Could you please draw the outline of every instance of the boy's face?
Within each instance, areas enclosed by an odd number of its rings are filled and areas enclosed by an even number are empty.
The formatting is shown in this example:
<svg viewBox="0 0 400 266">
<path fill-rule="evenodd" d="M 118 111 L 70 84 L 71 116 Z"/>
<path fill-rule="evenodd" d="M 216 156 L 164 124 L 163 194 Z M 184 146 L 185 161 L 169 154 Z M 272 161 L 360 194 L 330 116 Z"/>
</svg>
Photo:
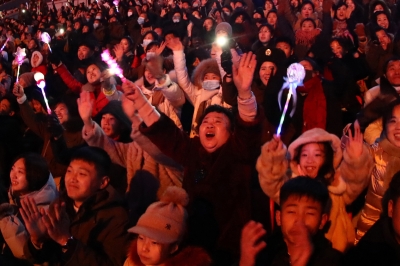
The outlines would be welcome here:
<svg viewBox="0 0 400 266">
<path fill-rule="evenodd" d="M 400 198 L 397 198 L 395 201 L 391 200 L 389 201 L 388 206 L 388 216 L 392 218 L 392 224 L 397 242 L 400 244 Z"/>
<path fill-rule="evenodd" d="M 145 265 L 158 265 L 163 263 L 178 247 L 174 244 L 164 244 L 160 243 L 155 240 L 150 238 L 143 235 L 139 235 L 137 241 L 137 252 L 141 261 Z"/>
<path fill-rule="evenodd" d="M 76 207 L 78 207 L 86 200 L 93 195 L 99 190 L 104 188 L 107 186 L 108 182 L 105 177 L 101 178 L 97 176 L 97 171 L 94 164 L 81 160 L 72 160 L 69 165 L 66 172 L 65 177 L 65 184 L 68 196 L 74 201 Z"/>
<path fill-rule="evenodd" d="M 327 214 L 322 214 L 322 208 L 321 203 L 314 200 L 305 196 L 300 197 L 296 195 L 292 195 L 281 206 L 281 211 L 277 211 L 276 220 L 277 218 L 277 224 L 280 226 L 285 240 L 289 241 L 295 237 L 296 227 L 300 224 L 304 224 L 308 231 L 311 236 L 314 236 L 319 230 L 323 228 L 328 218 Z"/>
</svg>

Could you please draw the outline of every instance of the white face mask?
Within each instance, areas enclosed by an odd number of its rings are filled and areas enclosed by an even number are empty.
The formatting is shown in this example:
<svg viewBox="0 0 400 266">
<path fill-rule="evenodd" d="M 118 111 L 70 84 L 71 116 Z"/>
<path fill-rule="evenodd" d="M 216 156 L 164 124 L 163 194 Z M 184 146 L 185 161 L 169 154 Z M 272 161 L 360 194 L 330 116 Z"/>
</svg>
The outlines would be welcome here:
<svg viewBox="0 0 400 266">
<path fill-rule="evenodd" d="M 127 15 L 128 17 L 132 16 L 133 13 L 132 12 L 128 12 Z"/>
<path fill-rule="evenodd" d="M 174 24 L 175 23 L 179 23 L 180 21 L 180 19 L 173 19 Z"/>
<path fill-rule="evenodd" d="M 101 16 L 96 16 L 96 19 L 100 20 L 101 18 Z"/>
<path fill-rule="evenodd" d="M 146 39 L 144 39 L 142 45 L 145 47 L 152 42 L 152 40 Z"/>
<path fill-rule="evenodd" d="M 200 5 L 196 2 L 195 3 L 194 2 L 192 6 L 195 8 L 196 8 Z"/>
<path fill-rule="evenodd" d="M 138 24 L 140 25 L 144 24 L 145 20 L 143 17 L 139 17 L 138 20 Z"/>
<path fill-rule="evenodd" d="M 148 60 L 152 59 L 151 58 L 156 56 L 156 53 L 154 52 L 147 52 L 146 55 L 146 59 Z"/>
<path fill-rule="evenodd" d="M 93 26 L 94 30 L 95 29 L 100 25 L 98 23 L 94 23 Z"/>
<path fill-rule="evenodd" d="M 220 87 L 220 81 L 216 80 L 205 80 L 204 82 L 203 80 L 202 87 L 206 90 L 212 90 L 216 89 Z"/>
</svg>

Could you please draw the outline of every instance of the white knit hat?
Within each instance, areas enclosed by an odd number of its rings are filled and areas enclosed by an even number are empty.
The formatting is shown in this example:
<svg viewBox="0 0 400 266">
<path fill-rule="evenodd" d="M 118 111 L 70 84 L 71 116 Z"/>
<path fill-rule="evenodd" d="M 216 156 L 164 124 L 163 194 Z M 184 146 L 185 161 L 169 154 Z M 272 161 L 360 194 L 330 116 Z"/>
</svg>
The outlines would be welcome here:
<svg viewBox="0 0 400 266">
<path fill-rule="evenodd" d="M 188 204 L 189 200 L 187 193 L 184 189 L 174 186 L 168 187 L 159 201 L 150 205 L 145 212 L 139 219 L 136 225 L 128 230 L 128 232 L 140 234 L 155 240 L 158 242 L 167 244 L 181 241 L 186 230 L 186 225 L 187 213 L 184 207 Z"/>
</svg>

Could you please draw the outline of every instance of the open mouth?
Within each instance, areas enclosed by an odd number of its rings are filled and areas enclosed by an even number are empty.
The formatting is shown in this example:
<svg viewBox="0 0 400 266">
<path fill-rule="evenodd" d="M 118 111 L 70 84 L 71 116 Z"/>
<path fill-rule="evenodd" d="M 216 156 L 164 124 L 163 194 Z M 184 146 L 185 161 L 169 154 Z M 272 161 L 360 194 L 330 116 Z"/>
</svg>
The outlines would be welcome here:
<svg viewBox="0 0 400 266">
<path fill-rule="evenodd" d="M 310 166 L 305 167 L 305 170 L 308 171 L 312 171 L 316 170 L 316 167 Z"/>
<path fill-rule="evenodd" d="M 206 134 L 205 134 L 207 139 L 210 139 L 214 137 L 215 135 L 215 133 L 213 132 L 206 132 Z"/>
</svg>

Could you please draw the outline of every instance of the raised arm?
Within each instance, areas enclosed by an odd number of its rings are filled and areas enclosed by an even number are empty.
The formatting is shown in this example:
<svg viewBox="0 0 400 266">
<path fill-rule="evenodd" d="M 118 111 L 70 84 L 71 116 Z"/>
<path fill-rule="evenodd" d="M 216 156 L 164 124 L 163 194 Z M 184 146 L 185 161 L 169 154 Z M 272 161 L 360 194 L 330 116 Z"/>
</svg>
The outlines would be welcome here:
<svg viewBox="0 0 400 266">
<path fill-rule="evenodd" d="M 173 55 L 174 67 L 176 72 L 178 85 L 182 88 L 187 95 L 190 101 L 193 106 L 196 98 L 196 89 L 195 85 L 191 82 L 186 66 L 186 61 L 184 52 L 184 48 L 179 38 L 175 38 L 167 42 L 166 46 L 173 51 Z"/>
<path fill-rule="evenodd" d="M 274 135 L 273 139 L 268 142 L 264 144 L 261 150 L 261 154 L 257 161 L 256 167 L 258 174 L 260 185 L 265 194 L 271 198 L 274 201 L 279 204 L 279 193 L 282 186 L 289 178 L 286 174 L 288 167 L 288 161 L 286 157 L 287 151 L 286 147 L 281 140 L 279 136 Z"/>
</svg>

